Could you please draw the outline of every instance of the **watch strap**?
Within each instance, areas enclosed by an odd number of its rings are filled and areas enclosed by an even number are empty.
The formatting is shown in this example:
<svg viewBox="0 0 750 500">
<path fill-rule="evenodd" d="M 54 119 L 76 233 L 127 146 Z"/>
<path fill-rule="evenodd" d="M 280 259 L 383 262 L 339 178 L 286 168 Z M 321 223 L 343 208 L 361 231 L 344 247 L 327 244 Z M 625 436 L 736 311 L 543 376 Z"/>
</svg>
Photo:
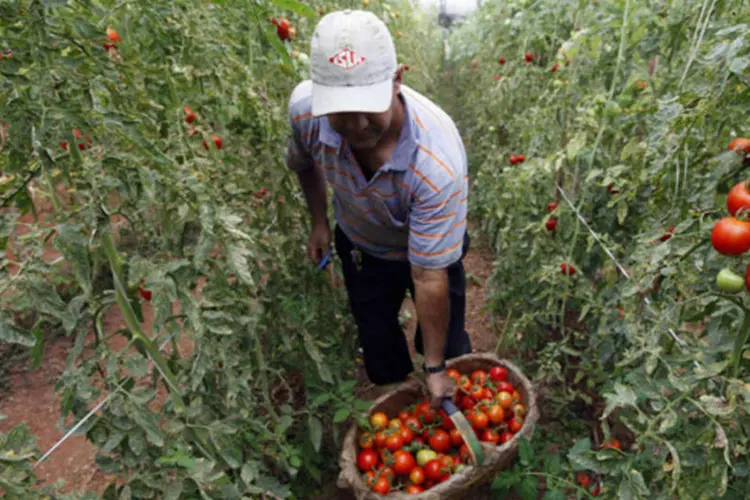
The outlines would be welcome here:
<svg viewBox="0 0 750 500">
<path fill-rule="evenodd" d="M 429 367 L 425 364 L 423 364 L 423 369 L 426 373 L 431 374 L 433 374 L 441 372 L 445 370 L 446 368 L 446 364 L 444 360 L 441 364 L 435 367 Z"/>
</svg>

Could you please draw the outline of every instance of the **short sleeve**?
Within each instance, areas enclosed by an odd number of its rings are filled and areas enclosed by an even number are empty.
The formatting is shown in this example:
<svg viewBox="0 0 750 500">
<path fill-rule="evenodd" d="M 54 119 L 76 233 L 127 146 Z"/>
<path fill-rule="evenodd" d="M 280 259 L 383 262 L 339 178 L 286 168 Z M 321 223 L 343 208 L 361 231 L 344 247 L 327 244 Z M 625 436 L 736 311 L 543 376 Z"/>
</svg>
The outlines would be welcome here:
<svg viewBox="0 0 750 500">
<path fill-rule="evenodd" d="M 311 150 L 312 132 L 314 120 L 310 110 L 310 99 L 304 96 L 300 97 L 300 87 L 304 84 L 300 84 L 292 94 L 289 102 L 288 111 L 288 119 L 291 129 L 291 134 L 288 140 L 286 159 L 287 166 L 295 172 L 299 172 L 305 170 L 314 165 L 314 161 L 310 152 Z"/>
<path fill-rule="evenodd" d="M 462 210 L 462 180 L 455 178 L 438 185 L 432 182 L 417 190 L 414 203 L 410 214 L 409 251 L 409 261 L 416 266 L 429 269 L 439 269 L 447 267 L 460 259 L 462 255 L 462 246 L 465 230 L 465 216 Z"/>
</svg>

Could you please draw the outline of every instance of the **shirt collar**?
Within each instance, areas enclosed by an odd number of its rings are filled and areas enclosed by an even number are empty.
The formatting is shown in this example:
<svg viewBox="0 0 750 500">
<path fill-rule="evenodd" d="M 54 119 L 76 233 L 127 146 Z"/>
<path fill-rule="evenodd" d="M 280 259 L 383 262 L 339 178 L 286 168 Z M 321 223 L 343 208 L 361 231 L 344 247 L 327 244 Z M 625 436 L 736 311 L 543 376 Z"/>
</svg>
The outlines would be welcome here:
<svg viewBox="0 0 750 500">
<path fill-rule="evenodd" d="M 417 133 L 418 128 L 415 119 L 415 115 L 408 98 L 405 93 L 401 93 L 405 116 L 400 137 L 397 145 L 392 155 L 391 160 L 386 163 L 380 168 L 385 171 L 403 171 L 407 169 L 415 150 L 419 144 Z M 334 131 L 331 127 L 326 116 L 322 116 L 320 122 L 320 127 L 319 138 L 322 143 L 332 148 L 336 149 L 336 154 L 340 153 L 343 142 L 341 135 Z"/>
</svg>

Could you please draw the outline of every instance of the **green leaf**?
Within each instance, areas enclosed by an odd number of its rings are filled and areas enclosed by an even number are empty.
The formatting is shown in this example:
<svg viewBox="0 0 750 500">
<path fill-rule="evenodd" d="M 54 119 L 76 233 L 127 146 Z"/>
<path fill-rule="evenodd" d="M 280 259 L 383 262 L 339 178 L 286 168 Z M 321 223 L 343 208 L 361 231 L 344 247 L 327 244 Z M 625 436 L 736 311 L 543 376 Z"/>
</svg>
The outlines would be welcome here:
<svg viewBox="0 0 750 500">
<path fill-rule="evenodd" d="M 308 419 L 308 425 L 310 436 L 310 440 L 314 449 L 316 453 L 319 453 L 321 445 L 322 437 L 322 423 L 316 416 L 310 415 Z"/>
<path fill-rule="evenodd" d="M 251 485 L 259 475 L 259 470 L 258 465 L 254 462 L 247 462 L 242 467 L 240 476 L 243 482 L 247 485 Z"/>
<path fill-rule="evenodd" d="M 333 420 L 334 423 L 340 423 L 347 419 L 349 417 L 350 413 L 350 409 L 348 408 L 340 408 L 335 414 Z"/>
<path fill-rule="evenodd" d="M 326 393 L 319 395 L 312 400 L 311 405 L 313 407 L 317 407 L 322 405 L 329 401 L 331 398 L 330 394 Z"/>
<path fill-rule="evenodd" d="M 175 478 L 169 485 L 167 489 L 164 494 L 164 500 L 180 500 L 183 490 L 183 482 L 181 478 Z"/>
<path fill-rule="evenodd" d="M 36 340 L 34 336 L 28 332 L 18 328 L 13 324 L 9 314 L 4 311 L 0 311 L 0 341 L 9 343 L 22 345 L 30 348 L 36 344 Z"/>
<path fill-rule="evenodd" d="M 283 9 L 289 10 L 299 15 L 310 18 L 315 18 L 316 14 L 314 10 L 308 5 L 304 3 L 299 2 L 295 0 L 269 0 L 270 2 Z"/>
<path fill-rule="evenodd" d="M 139 432 L 128 434 L 128 446 L 135 456 L 140 456 L 146 451 L 147 445 L 144 435 Z"/>
<path fill-rule="evenodd" d="M 120 444 L 125 437 L 125 434 L 116 430 L 112 430 L 109 435 L 107 440 L 101 449 L 102 452 L 107 453 L 114 451 Z"/>
<path fill-rule="evenodd" d="M 521 497 L 527 500 L 536 500 L 538 496 L 538 482 L 536 476 L 527 476 L 522 482 L 520 486 L 520 491 Z"/>
<path fill-rule="evenodd" d="M 607 405 L 601 418 L 603 419 L 607 417 L 615 408 L 620 407 L 624 408 L 628 407 L 635 406 L 637 402 L 637 396 L 631 389 L 618 382 L 614 385 L 615 393 L 608 393 L 604 394 L 605 398 L 607 401 Z"/>
<path fill-rule="evenodd" d="M 586 132 L 579 132 L 570 140 L 566 146 L 566 154 L 569 161 L 571 161 L 575 159 L 586 142 Z"/>
<path fill-rule="evenodd" d="M 124 362 L 124 366 L 130 373 L 132 375 L 136 377 L 140 377 L 145 376 L 148 372 L 148 364 L 147 360 L 143 356 L 136 352 L 134 352 L 127 356 Z"/>
<path fill-rule="evenodd" d="M 729 406 L 718 397 L 709 395 L 702 395 L 699 399 L 706 411 L 713 416 L 720 416 L 724 417 L 732 414 L 734 410 L 732 406 Z"/>
<path fill-rule="evenodd" d="M 628 214 L 628 203 L 624 200 L 619 200 L 617 204 L 617 218 L 619 225 L 623 225 Z"/>
<path fill-rule="evenodd" d="M 521 436 L 518 449 L 519 453 L 519 459 L 522 466 L 527 467 L 532 464 L 533 456 L 533 450 L 525 436 Z"/>
<path fill-rule="evenodd" d="M 566 495 L 561 491 L 557 489 L 549 489 L 545 494 L 543 498 L 543 500 L 566 500 Z"/>
</svg>

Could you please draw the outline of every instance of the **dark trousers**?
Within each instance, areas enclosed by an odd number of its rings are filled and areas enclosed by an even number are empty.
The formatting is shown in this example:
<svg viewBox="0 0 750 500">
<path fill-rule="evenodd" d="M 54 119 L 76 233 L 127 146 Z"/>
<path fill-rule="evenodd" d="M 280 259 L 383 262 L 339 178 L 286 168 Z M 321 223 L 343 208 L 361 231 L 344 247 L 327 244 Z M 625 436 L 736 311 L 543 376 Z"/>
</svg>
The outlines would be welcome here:
<svg viewBox="0 0 750 500">
<path fill-rule="evenodd" d="M 407 288 L 415 296 L 414 284 L 411 277 L 411 267 L 408 261 L 388 261 L 376 258 L 361 250 L 361 266 L 357 269 L 351 253 L 355 246 L 337 225 L 335 232 L 335 245 L 337 254 L 342 261 L 345 283 L 352 312 L 359 330 L 360 345 L 363 351 L 365 368 L 369 378 L 375 384 L 381 385 L 404 381 L 414 369 L 404 333 L 399 323 L 398 317 Z M 466 283 L 463 262 L 459 260 L 448 268 L 450 307 L 450 318 L 445 347 L 445 358 L 449 359 L 471 352 L 471 342 L 465 330 L 465 293 Z M 415 338 L 415 348 L 423 355 L 423 345 L 421 329 L 418 325 Z M 463 243 L 462 258 L 469 250 L 470 238 L 466 232 Z"/>
</svg>

